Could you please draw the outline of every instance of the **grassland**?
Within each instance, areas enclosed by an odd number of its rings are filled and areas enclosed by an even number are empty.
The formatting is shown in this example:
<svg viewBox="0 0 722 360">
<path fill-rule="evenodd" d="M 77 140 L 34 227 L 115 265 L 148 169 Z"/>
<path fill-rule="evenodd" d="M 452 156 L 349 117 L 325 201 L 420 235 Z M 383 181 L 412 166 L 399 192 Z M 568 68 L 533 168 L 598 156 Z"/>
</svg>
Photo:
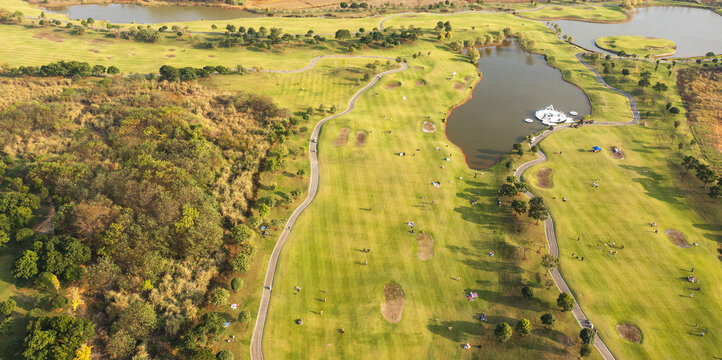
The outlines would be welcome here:
<svg viewBox="0 0 722 360">
<path fill-rule="evenodd" d="M 628 55 L 635 55 L 639 57 L 645 57 L 649 56 L 654 57 L 668 56 L 676 53 L 676 44 L 672 41 L 667 39 L 638 36 L 609 36 L 595 39 L 596 47 L 618 54 L 622 52 Z"/>
<path fill-rule="evenodd" d="M 631 18 L 621 7 L 615 6 L 601 6 L 597 5 L 583 6 L 555 6 L 551 5 L 532 11 L 519 12 L 519 16 L 531 19 L 540 20 L 576 20 L 594 22 L 622 22 Z"/>
</svg>

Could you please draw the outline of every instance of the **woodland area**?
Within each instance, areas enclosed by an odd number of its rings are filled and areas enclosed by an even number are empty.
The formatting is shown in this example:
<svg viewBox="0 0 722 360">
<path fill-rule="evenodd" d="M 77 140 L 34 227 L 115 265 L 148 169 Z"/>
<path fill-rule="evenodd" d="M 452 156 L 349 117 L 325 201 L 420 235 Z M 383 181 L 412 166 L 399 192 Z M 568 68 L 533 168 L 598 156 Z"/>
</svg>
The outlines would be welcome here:
<svg viewBox="0 0 722 360">
<path fill-rule="evenodd" d="M 207 89 L 192 83 L 172 83 L 140 78 L 106 79 L 0 78 L 0 144 L 3 157 L 0 166 L 0 243 L 17 255 L 12 267 L 17 287 L 37 290 L 24 319 L 5 316 L 3 332 L 11 331 L 10 321 L 26 323 L 26 334 L 11 346 L 12 357 L 72 359 L 92 345 L 94 353 L 111 358 L 170 358 L 182 354 L 191 358 L 202 358 L 211 352 L 207 347 L 222 330 L 224 319 L 219 313 L 205 313 L 206 303 L 222 303 L 228 296 L 223 277 L 232 271 L 245 272 L 254 252 L 252 228 L 258 229 L 258 219 L 247 220 L 257 192 L 257 178 L 274 144 L 284 141 L 290 127 L 288 115 L 268 98 L 232 92 Z M 50 312 L 63 312 L 61 317 L 47 317 Z"/>
<path fill-rule="evenodd" d="M 722 68 L 710 68 L 708 69 L 684 69 L 679 71 L 677 80 L 682 98 L 686 102 L 687 116 L 695 135 L 701 146 L 705 157 L 716 170 L 722 170 L 722 123 L 718 120 L 722 118 Z"/>
</svg>

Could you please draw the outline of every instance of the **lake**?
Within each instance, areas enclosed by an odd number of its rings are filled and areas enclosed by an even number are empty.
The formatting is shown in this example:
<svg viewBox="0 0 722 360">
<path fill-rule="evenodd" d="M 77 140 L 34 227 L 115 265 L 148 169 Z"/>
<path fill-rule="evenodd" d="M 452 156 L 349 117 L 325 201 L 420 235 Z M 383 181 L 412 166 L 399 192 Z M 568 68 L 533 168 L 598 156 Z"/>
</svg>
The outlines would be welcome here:
<svg viewBox="0 0 722 360">
<path fill-rule="evenodd" d="M 43 10 L 49 13 L 65 14 L 72 19 L 85 19 L 90 18 L 116 23 L 127 23 L 148 24 L 203 20 L 227 20 L 240 18 L 257 17 L 261 15 L 238 9 L 229 9 L 217 7 L 175 5 L 171 6 L 145 6 L 133 4 L 107 4 L 99 5 L 78 5 L 47 8 Z"/>
<path fill-rule="evenodd" d="M 561 72 L 548 65 L 542 56 L 528 53 L 519 48 L 516 44 L 509 43 L 504 46 L 480 49 L 481 56 L 478 63 L 482 78 L 472 91 L 472 98 L 452 111 L 447 120 L 446 127 L 446 136 L 464 152 L 467 164 L 474 169 L 484 169 L 489 167 L 512 149 L 513 144 L 521 142 L 527 135 L 547 128 L 537 120 L 532 123 L 523 122 L 525 118 L 534 118 L 534 112 L 551 104 L 561 111 L 575 111 L 579 113 L 576 119 L 591 113 L 591 107 L 586 96 L 581 89 L 563 80 Z"/>
<path fill-rule="evenodd" d="M 643 7 L 635 9 L 632 21 L 624 23 L 610 24 L 601 24 L 567 20 L 553 21 L 561 26 L 562 34 L 573 36 L 574 43 L 589 49 L 600 51 L 594 44 L 594 40 L 599 37 L 609 36 L 630 35 L 646 36 L 664 38 L 674 41 L 677 45 L 677 52 L 673 57 L 685 57 L 705 55 L 707 52 L 711 51 L 717 54 L 722 53 L 722 16 L 705 9 L 675 6 L 657 6 L 655 7 Z"/>
</svg>

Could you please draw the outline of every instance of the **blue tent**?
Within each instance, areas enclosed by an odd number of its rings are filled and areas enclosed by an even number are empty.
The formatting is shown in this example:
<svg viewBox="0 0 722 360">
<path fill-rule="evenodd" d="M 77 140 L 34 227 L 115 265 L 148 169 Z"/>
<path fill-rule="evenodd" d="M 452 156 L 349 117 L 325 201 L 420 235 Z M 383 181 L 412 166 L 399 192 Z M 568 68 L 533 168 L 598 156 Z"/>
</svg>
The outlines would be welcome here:
<svg viewBox="0 0 722 360">
<path fill-rule="evenodd" d="M 601 147 L 595 146 L 593 148 L 594 151 L 601 151 L 602 149 Z"/>
</svg>

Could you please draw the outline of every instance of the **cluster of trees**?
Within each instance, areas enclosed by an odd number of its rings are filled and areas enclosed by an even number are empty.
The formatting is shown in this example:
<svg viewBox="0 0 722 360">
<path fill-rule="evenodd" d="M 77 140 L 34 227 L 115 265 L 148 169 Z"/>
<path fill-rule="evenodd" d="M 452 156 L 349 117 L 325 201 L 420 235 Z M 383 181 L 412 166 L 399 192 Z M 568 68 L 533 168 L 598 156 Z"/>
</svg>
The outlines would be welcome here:
<svg viewBox="0 0 722 360">
<path fill-rule="evenodd" d="M 345 9 L 349 8 L 352 9 L 365 9 L 369 8 L 369 4 L 365 2 L 358 3 L 354 2 L 349 3 L 345 2 L 342 2 L 339 4 L 340 8 Z"/>
<path fill-rule="evenodd" d="M 512 328 L 510 324 L 506 322 L 499 322 L 494 330 L 494 334 L 501 343 L 506 342 L 510 340 L 513 334 Z M 519 336 L 524 336 L 530 334 L 532 329 L 532 324 L 527 318 L 523 318 L 516 322 L 516 325 L 514 329 Z"/>
<path fill-rule="evenodd" d="M 549 216 L 543 198 L 537 196 L 530 199 L 527 208 L 527 203 L 521 199 L 512 199 L 510 204 L 513 210 L 518 214 L 523 214 L 528 212 L 528 216 L 533 219 L 537 220 L 537 223 L 544 220 Z M 500 196 L 512 198 L 515 197 L 520 193 L 528 191 L 528 187 L 525 183 L 518 181 L 515 177 L 510 175 L 506 179 L 506 183 L 501 186 L 499 192 Z"/>
<path fill-rule="evenodd" d="M 717 182 L 717 184 L 709 187 L 708 196 L 714 199 L 720 198 L 722 195 L 722 178 L 708 165 L 699 161 L 698 159 L 692 156 L 685 156 L 682 162 L 682 167 L 689 171 L 694 171 L 696 176 L 706 187 L 710 184 Z"/>
<path fill-rule="evenodd" d="M 149 337 L 168 344 L 189 344 L 181 349 L 184 357 L 205 350 L 208 338 L 218 330 L 214 316 L 202 316 L 205 303 L 223 304 L 228 291 L 220 289 L 207 296 L 212 279 L 227 270 L 247 271 L 257 250 L 253 240 L 264 218 L 248 216 L 254 212 L 258 177 L 273 145 L 277 149 L 293 125 L 285 112 L 267 98 L 202 88 L 191 82 L 167 82 L 141 78 L 108 78 L 72 83 L 63 79 L 43 80 L 51 95 L 26 94 L 0 112 L 0 139 L 8 156 L 0 167 L 0 176 L 12 160 L 14 177 L 3 177 L 4 189 L 0 189 L 0 231 L 21 249 L 13 263 L 13 272 L 21 284 L 47 290 L 37 305 L 51 310 L 78 302 L 63 298 L 59 289 L 66 286 L 82 287 L 86 303 L 93 305 L 104 320 L 96 325 L 104 327 L 98 342 L 114 358 L 143 355 Z M 65 340 L 61 330 L 49 330 L 58 324 L 40 319 L 27 329 L 26 340 L 28 354 L 49 354 L 59 350 L 47 350 L 52 346 L 65 346 L 63 354 L 77 352 L 87 337 Z M 29 228 L 41 200 L 51 197 L 56 212 L 53 235 L 34 234 Z M 22 88 L 13 83 L 35 81 L 25 78 L 6 80 L 13 89 Z M 87 324 L 86 320 L 69 317 L 68 323 Z M 81 117 L 82 123 L 59 120 Z M 64 340 L 45 342 L 51 335 Z M 273 200 L 263 200 L 264 206 L 275 205 Z M 24 157 L 22 163 L 14 160 L 15 155 Z M 78 330 L 73 336 L 90 332 Z M 13 100 L 1 99 L 7 105 Z M 233 288 L 241 288 L 237 280 Z"/>
<path fill-rule="evenodd" d="M 12 23 L 17 24 L 21 23 L 24 18 L 24 14 L 20 11 L 16 11 L 12 13 L 4 9 L 0 9 L 0 23 Z"/>
<path fill-rule="evenodd" d="M 300 35 L 284 34 L 281 28 L 272 27 L 270 30 L 262 25 L 258 30 L 252 27 L 247 28 L 243 26 L 236 27 L 234 24 L 227 24 L 225 36 L 214 39 L 209 39 L 199 44 L 199 47 L 208 49 L 217 48 L 224 48 L 244 46 L 263 48 L 267 49 L 273 46 L 300 38 Z M 322 37 L 318 36 L 318 41 L 325 41 Z M 311 37 L 313 34 L 307 34 L 306 37 Z"/>
<path fill-rule="evenodd" d="M 169 65 L 162 65 L 159 70 L 161 81 L 165 81 L 174 82 L 195 80 L 199 78 L 206 78 L 214 73 L 222 74 L 227 74 L 231 71 L 229 68 L 220 65 L 216 66 L 211 66 L 209 65 L 202 68 L 185 67 L 179 68 Z"/>
<path fill-rule="evenodd" d="M 67 77 L 86 77 L 105 74 L 115 75 L 121 72 L 116 66 L 105 67 L 104 65 L 96 65 L 92 66 L 86 62 L 72 61 L 61 61 L 47 64 L 39 67 L 33 66 L 22 66 L 15 68 L 11 67 L 4 70 L 4 73 L 11 75 L 22 75 L 48 77 L 58 76 Z"/>
</svg>

